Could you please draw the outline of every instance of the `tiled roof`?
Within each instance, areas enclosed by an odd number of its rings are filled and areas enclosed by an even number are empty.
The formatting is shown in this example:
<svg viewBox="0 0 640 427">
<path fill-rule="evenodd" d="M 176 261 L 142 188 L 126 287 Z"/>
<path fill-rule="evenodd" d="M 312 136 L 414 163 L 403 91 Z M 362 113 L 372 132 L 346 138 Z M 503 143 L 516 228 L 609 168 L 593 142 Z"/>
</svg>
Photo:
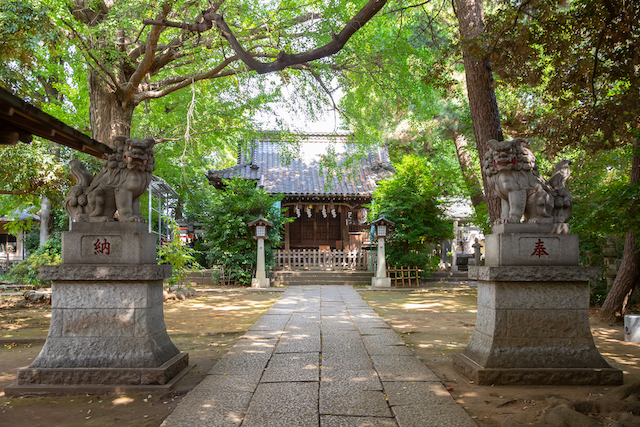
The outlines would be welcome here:
<svg viewBox="0 0 640 427">
<path fill-rule="evenodd" d="M 256 181 L 258 186 L 263 188 L 272 194 L 281 193 L 288 195 L 323 195 L 368 196 L 372 194 L 379 180 L 389 176 L 393 170 L 390 165 L 387 147 L 379 147 L 354 164 L 350 171 L 341 169 L 332 174 L 331 185 L 327 185 L 326 177 L 320 174 L 320 161 L 322 156 L 335 155 L 338 165 L 342 164 L 345 158 L 356 153 L 357 147 L 349 142 L 350 135 L 305 135 L 299 143 L 289 143 L 266 138 L 256 141 L 252 146 L 250 156 L 240 153 L 237 165 L 226 169 L 208 172 L 207 176 L 213 184 L 223 178 L 227 179 L 237 176 Z"/>
</svg>

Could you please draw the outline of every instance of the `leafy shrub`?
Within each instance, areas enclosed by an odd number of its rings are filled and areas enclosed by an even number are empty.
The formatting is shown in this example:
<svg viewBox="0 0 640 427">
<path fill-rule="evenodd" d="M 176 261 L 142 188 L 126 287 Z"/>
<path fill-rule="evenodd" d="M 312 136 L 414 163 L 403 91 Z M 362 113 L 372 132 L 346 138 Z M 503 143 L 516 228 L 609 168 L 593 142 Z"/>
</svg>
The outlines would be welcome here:
<svg viewBox="0 0 640 427">
<path fill-rule="evenodd" d="M 52 235 L 50 239 L 42 246 L 32 253 L 29 257 L 15 265 L 4 277 L 10 281 L 20 284 L 24 284 L 36 286 L 45 285 L 50 283 L 42 282 L 39 278 L 39 274 L 40 266 L 45 265 L 58 265 L 61 261 L 61 236 L 59 232 Z"/>
<path fill-rule="evenodd" d="M 173 240 L 161 247 L 158 251 L 158 255 L 161 263 L 168 263 L 172 265 L 172 269 L 173 277 L 169 279 L 169 284 L 180 284 L 184 278 L 185 274 L 202 267 L 196 262 L 195 254 L 195 250 L 181 241 L 179 237 L 180 231 L 178 224 L 174 222 L 171 225 L 173 232 Z"/>
<path fill-rule="evenodd" d="M 265 242 L 265 261 L 267 269 L 273 265 L 273 248 L 280 243 L 280 234 L 283 229 L 286 219 L 278 202 L 282 201 L 282 196 L 270 196 L 263 188 L 256 188 L 254 182 L 240 178 L 235 178 L 230 180 L 225 180 L 225 189 L 215 192 L 211 199 L 209 209 L 202 221 L 205 225 L 204 242 L 208 264 L 214 266 L 218 266 L 223 269 L 226 281 L 243 285 L 250 284 L 256 262 L 257 245 L 253 229 L 246 224 L 256 219 L 261 215 L 275 225 L 268 230 Z"/>
</svg>

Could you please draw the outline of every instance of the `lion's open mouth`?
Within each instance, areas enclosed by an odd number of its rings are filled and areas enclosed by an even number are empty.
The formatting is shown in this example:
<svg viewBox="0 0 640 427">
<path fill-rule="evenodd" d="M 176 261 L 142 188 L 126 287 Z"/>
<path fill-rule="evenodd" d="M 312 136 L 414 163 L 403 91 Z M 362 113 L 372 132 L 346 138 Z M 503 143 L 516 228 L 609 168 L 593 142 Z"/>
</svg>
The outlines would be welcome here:
<svg viewBox="0 0 640 427">
<path fill-rule="evenodd" d="M 497 160 L 499 161 L 494 160 L 493 164 L 494 168 L 498 169 L 511 166 L 515 166 L 516 164 L 516 159 L 515 157 L 508 160 Z"/>
<path fill-rule="evenodd" d="M 146 156 L 144 157 L 140 157 L 128 155 L 123 155 L 125 162 L 129 163 L 130 164 L 135 163 L 141 165 L 146 165 L 148 161 Z"/>
</svg>

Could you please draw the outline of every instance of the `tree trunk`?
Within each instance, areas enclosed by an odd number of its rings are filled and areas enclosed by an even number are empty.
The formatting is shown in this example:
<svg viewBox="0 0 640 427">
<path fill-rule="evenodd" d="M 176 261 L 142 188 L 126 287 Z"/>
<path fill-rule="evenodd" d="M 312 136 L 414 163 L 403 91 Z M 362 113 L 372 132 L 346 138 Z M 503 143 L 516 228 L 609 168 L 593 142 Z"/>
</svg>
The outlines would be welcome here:
<svg viewBox="0 0 640 427">
<path fill-rule="evenodd" d="M 484 30 L 482 0 L 455 0 L 456 10 L 460 33 L 468 96 L 475 140 L 481 162 L 487 150 L 487 141 L 494 139 L 501 141 L 503 137 L 490 64 L 487 58 L 481 56 L 482 49 L 478 45 L 476 40 Z M 482 178 L 490 220 L 492 223 L 498 219 L 500 214 L 500 200 L 493 192 L 489 190 L 485 174 L 482 171 Z"/>
<path fill-rule="evenodd" d="M 625 240 L 622 263 L 611 289 L 608 294 L 600 312 L 600 319 L 604 321 L 609 321 L 622 316 L 626 310 L 631 293 L 637 288 L 640 280 L 640 249 L 638 246 L 637 236 L 632 230 L 628 230 L 625 236 Z M 636 139 L 634 143 L 634 148 L 630 181 L 632 186 L 637 184 L 640 180 L 640 139 Z"/>
<path fill-rule="evenodd" d="M 41 203 L 41 207 L 39 212 L 40 222 L 40 234 L 39 245 L 42 246 L 47 242 L 50 236 L 51 216 L 51 208 L 52 208 L 50 200 L 46 197 L 42 195 Z"/>
<path fill-rule="evenodd" d="M 124 102 L 119 98 L 117 93 L 94 71 L 90 71 L 88 81 L 89 81 L 90 113 L 90 123 L 93 138 L 102 143 L 109 145 L 113 137 L 120 135 L 130 136 L 133 113 L 136 106 L 131 102 Z"/>
<path fill-rule="evenodd" d="M 473 169 L 472 160 L 468 150 L 468 144 L 464 135 L 454 130 L 452 134 L 460 167 L 464 181 L 470 193 L 471 201 L 473 206 L 476 211 L 481 204 L 486 202 L 480 183 Z"/>
</svg>

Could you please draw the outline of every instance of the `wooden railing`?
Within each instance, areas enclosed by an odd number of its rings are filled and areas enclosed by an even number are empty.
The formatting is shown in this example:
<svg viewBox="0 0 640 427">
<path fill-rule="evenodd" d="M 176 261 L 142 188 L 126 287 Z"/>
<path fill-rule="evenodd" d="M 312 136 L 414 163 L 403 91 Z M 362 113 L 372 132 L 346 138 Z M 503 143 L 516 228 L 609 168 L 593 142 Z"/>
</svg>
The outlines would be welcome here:
<svg viewBox="0 0 640 427">
<path fill-rule="evenodd" d="M 369 270 L 369 262 L 368 251 L 354 250 L 353 251 L 341 250 L 296 249 L 298 250 L 277 250 L 275 255 L 276 257 L 276 268 L 281 269 L 304 269 L 325 268 L 349 270 Z"/>
</svg>

